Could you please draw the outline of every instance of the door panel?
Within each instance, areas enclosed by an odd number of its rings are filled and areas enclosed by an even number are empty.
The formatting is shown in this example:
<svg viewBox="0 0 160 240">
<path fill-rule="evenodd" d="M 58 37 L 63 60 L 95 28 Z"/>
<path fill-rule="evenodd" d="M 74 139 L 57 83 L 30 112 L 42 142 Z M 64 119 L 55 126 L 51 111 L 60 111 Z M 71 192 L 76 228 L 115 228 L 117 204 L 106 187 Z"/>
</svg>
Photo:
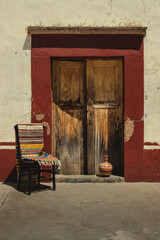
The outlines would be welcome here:
<svg viewBox="0 0 160 240">
<path fill-rule="evenodd" d="M 53 153 L 61 159 L 62 166 L 61 173 L 69 175 L 72 174 L 82 174 L 84 162 L 83 158 L 84 134 L 84 71 L 84 66 L 85 66 L 83 62 L 61 61 L 54 61 L 53 64 Z"/>
<path fill-rule="evenodd" d="M 98 102 L 113 101 L 115 100 L 115 71 L 114 67 L 102 66 L 102 67 L 94 65 L 93 63 L 94 77 L 94 92 L 95 98 L 94 96 L 94 101 L 98 103 Z"/>
<path fill-rule="evenodd" d="M 99 163 L 103 162 L 104 154 L 109 154 L 109 161 L 113 164 L 114 173 L 122 174 L 123 169 L 122 165 L 122 138 L 123 134 L 122 127 L 122 81 L 123 77 L 122 72 L 122 60 L 118 60 L 87 60 L 87 117 L 91 120 L 87 121 L 87 128 L 90 131 L 87 131 L 88 137 L 92 143 L 87 148 L 88 172 L 90 174 L 99 174 Z"/>
<path fill-rule="evenodd" d="M 59 103 L 67 103 L 72 104 L 74 103 L 79 104 L 83 104 L 84 98 L 83 94 L 84 94 L 83 84 L 84 82 L 84 74 L 82 70 L 83 70 L 83 64 L 79 62 L 59 62 L 59 69 L 58 73 L 59 81 L 59 90 L 60 88 L 59 97 Z"/>
</svg>

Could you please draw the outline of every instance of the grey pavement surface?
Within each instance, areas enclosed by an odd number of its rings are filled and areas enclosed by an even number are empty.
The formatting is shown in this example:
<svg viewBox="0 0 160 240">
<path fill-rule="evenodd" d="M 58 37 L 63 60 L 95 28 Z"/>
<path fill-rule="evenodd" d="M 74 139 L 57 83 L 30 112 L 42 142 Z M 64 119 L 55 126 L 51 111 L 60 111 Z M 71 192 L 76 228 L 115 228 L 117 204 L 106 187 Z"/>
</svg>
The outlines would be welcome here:
<svg viewBox="0 0 160 240">
<path fill-rule="evenodd" d="M 141 239 L 148 240 L 160 240 L 160 183 L 126 183 L 58 183 L 57 188 L 55 192 L 43 187 L 41 190 L 34 190 L 30 196 L 22 192 L 17 191 L 14 185 L 0 184 L 0 240 L 21 240 L 37 240 L 41 239 L 50 240 L 100 240 L 137 240 Z M 43 184 L 48 186 L 51 184 Z"/>
</svg>

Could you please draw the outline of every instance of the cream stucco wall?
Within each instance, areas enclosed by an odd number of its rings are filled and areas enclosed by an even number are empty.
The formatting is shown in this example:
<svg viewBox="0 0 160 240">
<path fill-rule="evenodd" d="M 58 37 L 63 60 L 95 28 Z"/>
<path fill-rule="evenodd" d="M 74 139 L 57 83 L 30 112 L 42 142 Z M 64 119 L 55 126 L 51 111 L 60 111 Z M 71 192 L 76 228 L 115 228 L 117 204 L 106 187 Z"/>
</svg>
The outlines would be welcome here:
<svg viewBox="0 0 160 240">
<path fill-rule="evenodd" d="M 14 141 L 14 133 L 13 126 L 17 123 L 29 123 L 31 118 L 31 61 L 30 40 L 27 36 L 26 26 L 94 26 L 98 27 L 105 26 L 143 26 L 147 27 L 147 34 L 145 38 L 145 50 L 144 54 L 145 60 L 144 64 L 145 104 L 145 111 L 144 115 L 145 127 L 145 142 L 158 142 L 160 145 L 160 56 L 160 1 L 158 0 L 94 0 L 32 0 L 14 0 L 10 1 L 2 0 L 0 2 L 0 84 L 0 134 L 0 142 L 10 142 Z"/>
</svg>

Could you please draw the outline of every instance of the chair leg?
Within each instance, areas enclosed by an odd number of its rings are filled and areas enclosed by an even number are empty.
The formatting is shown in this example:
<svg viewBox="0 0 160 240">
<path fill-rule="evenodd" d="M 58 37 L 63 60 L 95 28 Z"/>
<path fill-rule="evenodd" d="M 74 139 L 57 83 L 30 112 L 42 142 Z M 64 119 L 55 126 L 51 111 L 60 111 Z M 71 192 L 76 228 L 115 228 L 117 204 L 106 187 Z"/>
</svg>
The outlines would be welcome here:
<svg viewBox="0 0 160 240">
<path fill-rule="evenodd" d="M 38 168 L 38 186 L 40 183 L 40 165 Z"/>
<path fill-rule="evenodd" d="M 20 186 L 21 180 L 21 167 L 19 167 L 18 178 L 17 184 L 17 188 L 21 187 Z"/>
<path fill-rule="evenodd" d="M 31 192 L 31 169 L 29 165 L 28 167 L 28 193 L 30 196 Z"/>
<path fill-rule="evenodd" d="M 57 190 L 56 189 L 55 175 L 55 163 L 53 163 L 52 168 L 52 172 L 53 186 L 53 191 Z"/>
</svg>

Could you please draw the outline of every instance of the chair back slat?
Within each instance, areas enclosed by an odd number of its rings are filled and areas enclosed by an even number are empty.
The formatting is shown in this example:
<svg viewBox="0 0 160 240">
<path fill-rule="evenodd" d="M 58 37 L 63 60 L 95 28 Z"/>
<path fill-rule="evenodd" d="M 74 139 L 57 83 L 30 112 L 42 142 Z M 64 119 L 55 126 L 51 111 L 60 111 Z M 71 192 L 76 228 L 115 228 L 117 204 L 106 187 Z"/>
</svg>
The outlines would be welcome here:
<svg viewBox="0 0 160 240">
<path fill-rule="evenodd" d="M 19 155 L 23 158 L 29 156 L 39 156 L 42 151 L 44 146 L 43 139 L 43 124 L 18 124 L 17 127 L 17 135 L 18 139 Z"/>
</svg>

